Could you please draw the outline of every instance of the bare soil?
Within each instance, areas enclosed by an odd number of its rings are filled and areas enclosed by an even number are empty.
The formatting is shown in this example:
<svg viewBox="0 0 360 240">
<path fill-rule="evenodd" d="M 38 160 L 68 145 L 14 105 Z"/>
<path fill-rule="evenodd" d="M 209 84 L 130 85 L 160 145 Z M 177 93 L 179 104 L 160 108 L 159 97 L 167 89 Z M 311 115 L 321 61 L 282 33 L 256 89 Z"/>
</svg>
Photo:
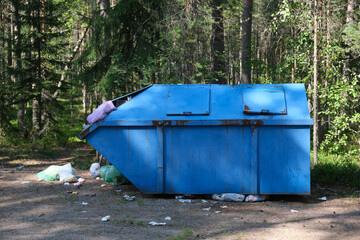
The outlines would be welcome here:
<svg viewBox="0 0 360 240">
<path fill-rule="evenodd" d="M 63 156 L 56 159 L 22 159 L 0 160 L 0 239 L 115 239 L 343 239 L 360 239 L 360 200 L 357 194 L 349 195 L 352 189 L 313 186 L 311 196 L 271 196 L 268 201 L 255 203 L 220 202 L 209 199 L 205 202 L 201 201 L 207 196 L 197 196 L 188 203 L 181 203 L 172 195 L 144 195 L 131 185 L 114 186 L 109 184 L 102 188 L 103 180 L 92 179 L 88 170 L 78 170 L 78 175 L 87 180 L 80 188 L 72 185 L 66 186 L 60 182 L 38 182 L 35 174 L 53 164 L 62 165 L 72 161 L 70 154 L 65 152 Z M 126 194 L 137 197 L 134 201 L 127 201 L 122 198 Z M 165 226 L 152 226 L 148 224 L 152 221 L 167 223 Z M 110 220 L 104 223 L 100 220 L 107 215 L 111 216 Z M 328 201 L 318 201 L 318 197 L 327 196 Z M 17 171 L 15 167 L 20 164 L 24 164 L 24 168 Z M 123 190 L 119 194 L 114 190 Z M 209 211 L 202 209 L 212 207 Z M 81 205 L 84 201 L 89 205 Z M 172 220 L 164 220 L 169 216 Z M 292 209 L 299 212 L 292 213 Z"/>
</svg>

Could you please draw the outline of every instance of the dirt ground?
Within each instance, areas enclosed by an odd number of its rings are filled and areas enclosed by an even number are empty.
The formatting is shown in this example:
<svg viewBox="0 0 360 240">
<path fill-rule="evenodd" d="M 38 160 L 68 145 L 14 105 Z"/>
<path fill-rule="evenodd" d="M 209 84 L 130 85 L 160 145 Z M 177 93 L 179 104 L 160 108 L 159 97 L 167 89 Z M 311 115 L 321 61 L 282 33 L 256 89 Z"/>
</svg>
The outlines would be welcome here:
<svg viewBox="0 0 360 240">
<path fill-rule="evenodd" d="M 3 158 L 0 163 L 0 239 L 115 239 L 343 239 L 360 239 L 360 200 L 357 194 L 349 195 L 349 191 L 339 188 L 313 187 L 311 196 L 281 196 L 271 197 L 268 201 L 257 203 L 216 202 L 210 199 L 203 203 L 204 196 L 198 196 L 189 203 L 181 203 L 172 195 L 168 196 L 148 195 L 142 194 L 131 185 L 125 185 L 115 186 L 107 184 L 102 188 L 103 181 L 92 179 L 88 170 L 78 170 L 78 175 L 86 179 L 85 183 L 78 188 L 72 185 L 66 186 L 60 182 L 38 182 L 35 174 L 53 164 L 61 165 L 72 161 L 70 155 L 49 160 L 45 159 L 33 160 L 22 159 L 9 161 Z M 134 201 L 127 201 L 122 198 L 126 194 L 137 197 Z M 165 226 L 152 226 L 148 224 L 152 221 L 167 223 Z M 107 215 L 111 216 L 110 220 L 104 223 L 100 220 Z M 327 196 L 328 201 L 318 201 L 318 197 Z M 16 166 L 21 163 L 25 167 L 21 170 L 16 170 Z M 122 190 L 121 194 L 114 190 Z M 81 205 L 84 201 L 89 205 Z M 172 220 L 164 220 L 169 216 Z M 297 209 L 297 213 L 290 212 Z M 209 211 L 203 210 L 210 207 Z"/>
</svg>

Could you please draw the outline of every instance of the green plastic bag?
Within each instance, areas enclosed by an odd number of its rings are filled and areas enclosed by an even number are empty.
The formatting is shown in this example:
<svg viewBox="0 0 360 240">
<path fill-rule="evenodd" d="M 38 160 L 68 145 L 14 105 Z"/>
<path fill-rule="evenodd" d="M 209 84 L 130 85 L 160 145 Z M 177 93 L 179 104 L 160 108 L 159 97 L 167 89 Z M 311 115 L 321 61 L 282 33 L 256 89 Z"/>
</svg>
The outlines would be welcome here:
<svg viewBox="0 0 360 240">
<path fill-rule="evenodd" d="M 105 182 L 113 184 L 122 184 L 126 182 L 126 178 L 113 166 L 111 165 L 107 165 L 109 166 L 105 166 L 101 167 L 100 171 L 100 175 L 104 180 Z"/>
<path fill-rule="evenodd" d="M 59 180 L 59 176 L 58 171 L 61 167 L 56 165 L 51 165 L 51 166 L 44 170 L 36 174 L 36 175 L 40 180 L 47 181 L 54 181 Z"/>
</svg>

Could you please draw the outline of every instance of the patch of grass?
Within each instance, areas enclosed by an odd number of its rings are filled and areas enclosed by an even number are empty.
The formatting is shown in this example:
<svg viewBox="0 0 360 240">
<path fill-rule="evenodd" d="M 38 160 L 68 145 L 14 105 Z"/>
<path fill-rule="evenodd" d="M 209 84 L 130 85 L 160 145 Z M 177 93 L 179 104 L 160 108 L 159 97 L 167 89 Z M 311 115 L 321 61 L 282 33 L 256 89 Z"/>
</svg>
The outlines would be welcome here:
<svg viewBox="0 0 360 240">
<path fill-rule="evenodd" d="M 184 229 L 183 230 L 183 234 L 179 235 L 175 235 L 168 238 L 170 240 L 183 240 L 188 239 L 192 237 L 193 237 L 194 233 L 192 229 L 186 228 Z"/>
<path fill-rule="evenodd" d="M 142 199 L 138 199 L 137 202 L 138 207 L 139 206 L 143 206 L 144 205 L 144 201 Z"/>
<path fill-rule="evenodd" d="M 22 200 L 21 203 L 22 204 L 26 204 L 28 202 L 26 200 Z"/>
<path fill-rule="evenodd" d="M 324 185 L 340 185 L 353 187 L 360 188 L 360 167 L 357 158 L 343 157 L 344 156 L 326 154 L 321 152 L 318 156 L 318 164 L 314 166 L 311 172 L 311 178 L 312 182 Z"/>
<path fill-rule="evenodd" d="M 113 222 L 116 224 L 120 224 L 121 221 L 118 219 L 113 219 Z"/>
<path fill-rule="evenodd" d="M 137 221 L 136 224 L 138 226 L 144 226 L 144 222 L 142 221 Z"/>
</svg>

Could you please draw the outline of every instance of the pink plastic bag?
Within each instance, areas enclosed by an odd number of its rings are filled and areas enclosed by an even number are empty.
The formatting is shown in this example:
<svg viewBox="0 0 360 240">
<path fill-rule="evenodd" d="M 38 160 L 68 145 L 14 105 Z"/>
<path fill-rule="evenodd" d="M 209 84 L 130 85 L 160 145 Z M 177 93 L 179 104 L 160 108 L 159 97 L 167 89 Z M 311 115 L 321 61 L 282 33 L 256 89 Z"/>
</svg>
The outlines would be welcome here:
<svg viewBox="0 0 360 240">
<path fill-rule="evenodd" d="M 91 124 L 95 123 L 96 122 L 105 118 L 106 114 L 107 114 L 116 109 L 116 108 L 112 102 L 113 101 L 108 101 L 103 103 L 96 109 L 96 110 L 87 117 L 87 121 Z"/>
</svg>

